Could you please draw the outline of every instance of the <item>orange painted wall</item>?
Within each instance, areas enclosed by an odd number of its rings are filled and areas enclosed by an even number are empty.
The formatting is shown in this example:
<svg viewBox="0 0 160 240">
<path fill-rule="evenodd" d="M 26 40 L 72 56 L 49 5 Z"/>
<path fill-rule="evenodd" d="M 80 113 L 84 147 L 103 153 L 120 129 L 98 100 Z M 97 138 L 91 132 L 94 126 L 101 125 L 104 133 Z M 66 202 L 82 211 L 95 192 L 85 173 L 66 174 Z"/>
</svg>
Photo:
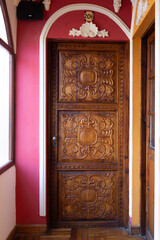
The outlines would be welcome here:
<svg viewBox="0 0 160 240">
<path fill-rule="evenodd" d="M 133 162 L 132 183 L 132 225 L 135 226 L 139 226 L 140 224 L 140 130 L 141 110 L 141 79 L 140 81 L 141 75 L 141 40 L 140 38 L 136 38 L 134 39 L 133 40 Z"/>
</svg>

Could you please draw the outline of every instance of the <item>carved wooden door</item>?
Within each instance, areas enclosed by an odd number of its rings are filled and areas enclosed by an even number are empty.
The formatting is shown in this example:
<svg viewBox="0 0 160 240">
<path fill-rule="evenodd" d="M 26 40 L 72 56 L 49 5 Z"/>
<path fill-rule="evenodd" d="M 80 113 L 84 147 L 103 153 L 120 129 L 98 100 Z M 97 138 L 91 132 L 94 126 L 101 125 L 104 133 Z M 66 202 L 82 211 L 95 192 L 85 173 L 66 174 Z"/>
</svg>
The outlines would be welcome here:
<svg viewBox="0 0 160 240">
<path fill-rule="evenodd" d="M 147 235 L 148 239 L 154 239 L 154 164 L 155 158 L 154 160 L 155 139 L 155 33 L 152 33 L 148 39 L 147 44 L 147 95 L 146 126 L 147 126 L 146 131 L 146 211 L 147 215 L 146 220 L 146 225 Z"/>
<path fill-rule="evenodd" d="M 107 44 L 61 43 L 53 44 L 49 44 L 48 59 L 49 63 L 48 77 L 49 81 L 48 90 L 48 173 L 49 196 L 48 198 L 49 210 L 49 223 L 50 227 L 85 226 L 125 226 L 125 216 L 128 222 L 128 212 L 128 177 L 125 173 L 128 173 L 128 104 L 127 100 L 128 86 L 128 59 L 126 56 L 128 49 L 126 44 Z"/>
</svg>

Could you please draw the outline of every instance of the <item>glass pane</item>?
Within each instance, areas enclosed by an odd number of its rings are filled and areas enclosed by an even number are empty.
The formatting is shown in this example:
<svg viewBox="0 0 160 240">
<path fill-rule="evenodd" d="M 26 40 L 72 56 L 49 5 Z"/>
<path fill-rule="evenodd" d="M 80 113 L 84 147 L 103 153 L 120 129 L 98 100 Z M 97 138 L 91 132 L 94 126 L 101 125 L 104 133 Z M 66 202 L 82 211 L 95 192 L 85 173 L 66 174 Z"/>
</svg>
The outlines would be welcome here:
<svg viewBox="0 0 160 240">
<path fill-rule="evenodd" d="M 150 112 L 155 112 L 155 79 L 154 78 L 150 80 Z"/>
<path fill-rule="evenodd" d="M 150 147 L 154 148 L 155 146 L 155 116 L 154 115 L 150 115 Z"/>
<path fill-rule="evenodd" d="M 155 73 L 155 42 L 156 41 L 152 42 L 151 47 L 151 75 Z"/>
<path fill-rule="evenodd" d="M 8 41 L 6 29 L 4 19 L 1 7 L 0 8 L 0 38 L 3 40 L 8 44 Z"/>
<path fill-rule="evenodd" d="M 10 70 L 10 55 L 4 48 L 0 46 L 0 167 L 7 163 L 9 160 L 9 88 Z"/>
</svg>

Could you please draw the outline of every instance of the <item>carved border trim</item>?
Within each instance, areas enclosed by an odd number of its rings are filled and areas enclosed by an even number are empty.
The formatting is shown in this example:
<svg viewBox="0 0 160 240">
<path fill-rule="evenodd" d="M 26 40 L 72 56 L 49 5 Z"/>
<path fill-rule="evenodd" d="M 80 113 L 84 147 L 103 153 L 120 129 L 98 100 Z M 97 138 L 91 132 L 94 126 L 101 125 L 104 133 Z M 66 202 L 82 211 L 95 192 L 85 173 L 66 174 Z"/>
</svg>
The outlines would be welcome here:
<svg viewBox="0 0 160 240">
<path fill-rule="evenodd" d="M 120 57 L 119 64 L 119 73 L 120 71 L 119 78 L 119 83 L 120 81 L 119 88 L 120 86 L 119 93 L 120 93 L 119 100 L 119 122 L 120 120 L 119 127 L 119 156 L 120 160 L 119 165 L 120 178 L 119 185 L 119 194 L 120 200 L 119 198 L 120 204 L 118 204 L 120 209 L 119 211 L 120 213 L 120 218 L 119 220 L 120 226 L 124 224 L 123 213 L 124 209 L 123 196 L 124 191 L 123 176 L 123 136 L 124 132 L 123 128 L 124 122 L 124 45 L 121 45 L 120 54 L 119 59 Z"/>
<path fill-rule="evenodd" d="M 90 47 L 90 43 L 85 43 L 85 45 L 82 43 L 75 42 L 71 43 L 64 43 L 60 42 L 58 45 L 58 50 L 67 50 L 65 51 L 72 50 L 77 50 L 77 46 L 79 50 L 85 50 L 89 47 L 90 50 L 96 51 L 100 51 L 105 50 L 103 51 L 111 50 L 109 51 L 113 50 L 114 51 L 119 49 L 119 45 L 118 44 L 114 44 L 114 47 L 113 44 L 111 44 L 107 43 L 107 45 L 103 43 L 99 44 L 95 43 L 91 46 Z"/>
<path fill-rule="evenodd" d="M 117 111 L 118 109 L 117 104 L 114 105 L 110 107 L 108 104 L 108 106 L 106 105 L 102 106 L 104 105 L 89 105 L 91 106 L 81 105 L 73 106 L 73 103 L 72 102 L 69 104 L 58 103 L 58 110 L 61 110 L 66 109 L 67 106 L 67 109 L 76 110 L 81 109 L 94 110 L 92 109 L 97 110 L 101 111 L 100 110 L 104 111 L 102 110 Z"/>
<path fill-rule="evenodd" d="M 60 163 L 57 167 L 57 170 L 82 170 L 86 169 L 93 170 L 97 170 L 97 167 L 99 172 L 100 171 L 105 169 L 110 170 L 112 170 L 113 171 L 118 169 L 117 163 L 113 164 L 98 164 L 98 167 L 96 164 L 94 165 L 89 164 L 81 165 L 71 165 L 71 164 L 69 165 L 65 164 L 67 165 L 62 164 L 61 166 Z"/>
</svg>

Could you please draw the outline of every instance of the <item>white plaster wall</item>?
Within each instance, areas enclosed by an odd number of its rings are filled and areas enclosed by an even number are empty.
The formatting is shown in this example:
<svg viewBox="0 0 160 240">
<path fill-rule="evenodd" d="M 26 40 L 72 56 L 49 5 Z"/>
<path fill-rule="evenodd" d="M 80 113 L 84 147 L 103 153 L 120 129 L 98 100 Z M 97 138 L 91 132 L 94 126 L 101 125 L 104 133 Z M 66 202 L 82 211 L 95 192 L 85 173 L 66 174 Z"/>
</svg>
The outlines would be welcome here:
<svg viewBox="0 0 160 240">
<path fill-rule="evenodd" d="M 15 201 L 15 165 L 8 170 L 2 174 L 0 176 L 0 240 L 6 240 L 8 236 L 15 226 L 16 222 L 16 218 Z"/>
<path fill-rule="evenodd" d="M 14 5 L 14 1 L 12 0 L 6 0 L 6 3 L 9 16 L 11 28 L 13 40 L 14 47 L 14 51 L 16 52 L 16 48 L 17 34 L 17 25 L 16 10 L 16 6 Z"/>
</svg>

